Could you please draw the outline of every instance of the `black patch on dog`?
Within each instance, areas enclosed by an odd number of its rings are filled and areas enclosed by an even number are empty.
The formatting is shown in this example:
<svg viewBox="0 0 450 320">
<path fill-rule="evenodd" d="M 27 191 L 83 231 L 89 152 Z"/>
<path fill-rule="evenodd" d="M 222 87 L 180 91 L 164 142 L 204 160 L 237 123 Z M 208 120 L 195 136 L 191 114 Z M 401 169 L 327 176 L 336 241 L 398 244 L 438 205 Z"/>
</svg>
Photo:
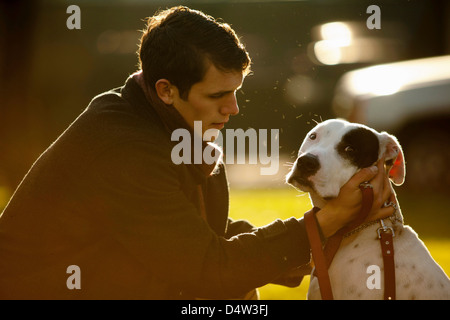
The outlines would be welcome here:
<svg viewBox="0 0 450 320">
<path fill-rule="evenodd" d="M 338 154 L 349 161 L 358 168 L 363 168 L 368 167 L 375 163 L 378 159 L 379 147 L 379 141 L 375 133 L 365 128 L 356 128 L 351 130 L 343 136 L 341 142 L 336 147 Z"/>
</svg>

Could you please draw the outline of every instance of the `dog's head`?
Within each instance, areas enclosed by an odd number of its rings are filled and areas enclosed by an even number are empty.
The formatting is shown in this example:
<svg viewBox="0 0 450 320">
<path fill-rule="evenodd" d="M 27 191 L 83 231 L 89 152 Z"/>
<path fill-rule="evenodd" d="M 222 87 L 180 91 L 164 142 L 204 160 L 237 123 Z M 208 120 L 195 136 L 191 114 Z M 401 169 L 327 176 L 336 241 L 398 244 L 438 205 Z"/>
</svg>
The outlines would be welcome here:
<svg viewBox="0 0 450 320">
<path fill-rule="evenodd" d="M 301 146 L 296 160 L 291 170 L 285 178 L 288 183 L 299 189 L 310 193 L 313 200 L 318 198 L 322 204 L 326 201 L 337 196 L 342 186 L 360 169 L 371 166 L 385 154 L 385 166 L 390 178 L 395 185 L 403 184 L 405 177 L 405 163 L 402 148 L 395 137 L 385 132 L 380 133 L 366 126 L 341 120 L 332 119 L 320 123 L 307 134 Z"/>
</svg>

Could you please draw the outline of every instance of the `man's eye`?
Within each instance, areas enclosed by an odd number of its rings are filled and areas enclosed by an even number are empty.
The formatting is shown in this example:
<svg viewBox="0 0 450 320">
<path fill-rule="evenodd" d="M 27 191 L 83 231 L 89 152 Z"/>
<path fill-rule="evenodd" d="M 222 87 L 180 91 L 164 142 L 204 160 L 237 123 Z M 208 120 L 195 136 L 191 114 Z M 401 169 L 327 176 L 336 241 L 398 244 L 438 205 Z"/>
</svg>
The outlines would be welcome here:
<svg viewBox="0 0 450 320">
<path fill-rule="evenodd" d="M 224 95 L 224 93 L 219 93 L 215 94 L 211 94 L 209 97 L 214 99 L 218 99 L 223 97 Z"/>
</svg>

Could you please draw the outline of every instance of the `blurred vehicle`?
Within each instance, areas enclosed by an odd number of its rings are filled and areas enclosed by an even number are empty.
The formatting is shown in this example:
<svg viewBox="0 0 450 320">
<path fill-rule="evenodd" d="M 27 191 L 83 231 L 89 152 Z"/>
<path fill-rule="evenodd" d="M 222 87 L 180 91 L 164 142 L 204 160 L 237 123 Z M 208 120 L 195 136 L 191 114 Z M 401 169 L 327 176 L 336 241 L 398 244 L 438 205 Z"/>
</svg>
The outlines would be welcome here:
<svg viewBox="0 0 450 320">
<path fill-rule="evenodd" d="M 397 136 L 404 149 L 408 173 L 406 179 L 408 189 L 419 191 L 444 192 L 448 193 L 450 187 L 450 55 L 377 65 L 347 72 L 342 76 L 337 84 L 332 104 L 333 110 L 338 117 L 365 124 L 375 129 L 389 132 Z"/>
</svg>

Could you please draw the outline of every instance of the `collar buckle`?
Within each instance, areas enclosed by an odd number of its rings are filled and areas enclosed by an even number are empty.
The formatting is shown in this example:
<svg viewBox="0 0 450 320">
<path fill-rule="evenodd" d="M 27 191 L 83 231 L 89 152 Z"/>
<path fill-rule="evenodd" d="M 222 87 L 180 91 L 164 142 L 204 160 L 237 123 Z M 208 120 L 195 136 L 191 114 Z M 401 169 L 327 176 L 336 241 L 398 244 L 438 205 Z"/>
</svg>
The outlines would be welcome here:
<svg viewBox="0 0 450 320">
<path fill-rule="evenodd" d="M 392 237 L 395 237 L 395 233 L 393 228 L 389 226 L 388 226 L 384 223 L 383 219 L 380 219 L 380 221 L 381 227 L 377 229 L 378 238 L 381 239 L 381 232 L 386 233 L 390 231 L 392 235 Z"/>
</svg>

